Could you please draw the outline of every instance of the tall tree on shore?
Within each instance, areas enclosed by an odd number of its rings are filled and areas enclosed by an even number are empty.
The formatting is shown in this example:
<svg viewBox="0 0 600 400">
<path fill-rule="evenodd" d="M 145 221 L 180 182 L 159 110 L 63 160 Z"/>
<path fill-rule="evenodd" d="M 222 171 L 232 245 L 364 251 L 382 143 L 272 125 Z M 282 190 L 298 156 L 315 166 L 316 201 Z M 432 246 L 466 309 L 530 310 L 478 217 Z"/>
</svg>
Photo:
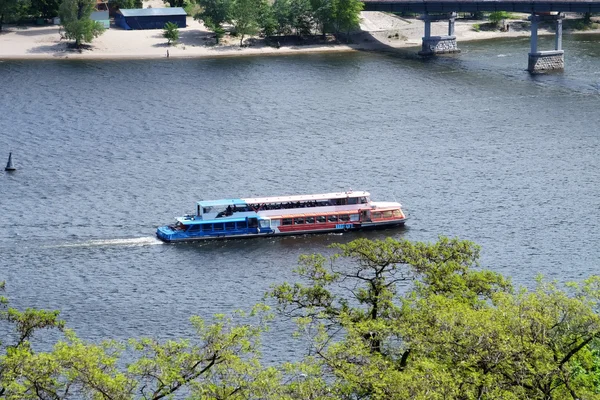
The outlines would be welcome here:
<svg viewBox="0 0 600 400">
<path fill-rule="evenodd" d="M 100 22 L 91 20 L 90 16 L 96 4 L 96 0 L 62 0 L 59 10 L 59 15 L 61 20 L 61 24 L 65 31 L 64 35 L 66 39 L 75 40 L 74 47 L 80 48 L 83 42 L 89 43 L 95 38 L 101 35 L 104 31 L 104 27 Z"/>
<path fill-rule="evenodd" d="M 359 0 L 335 0 L 334 13 L 334 25 L 337 33 L 344 32 L 346 35 L 346 39 L 349 40 L 349 35 L 351 30 L 359 27 L 360 17 L 360 13 L 364 7 L 364 4 Z"/>
<path fill-rule="evenodd" d="M 242 46 L 244 37 L 257 34 L 259 30 L 259 25 L 258 20 L 260 8 L 260 4 L 258 0 L 233 0 L 231 8 L 231 18 L 234 28 L 236 34 L 240 36 L 240 46 Z"/>
<path fill-rule="evenodd" d="M 331 32 L 333 25 L 334 18 L 335 12 L 335 4 L 334 0 L 311 0 L 312 11 L 314 18 L 314 22 L 321 33 L 325 38 L 327 32 Z"/>
<path fill-rule="evenodd" d="M 289 35 L 291 32 L 292 22 L 293 18 L 292 17 L 291 0 L 275 0 L 272 6 L 273 14 L 274 19 L 276 23 L 276 33 L 281 36 L 282 35 Z"/>
<path fill-rule="evenodd" d="M 202 21 L 207 28 L 215 32 L 216 42 L 218 44 L 220 39 L 224 33 L 223 24 L 231 21 L 231 12 L 232 0 L 197 0 L 198 4 L 202 7 L 202 11 L 194 15 L 194 19 Z"/>
<path fill-rule="evenodd" d="M 269 37 L 274 35 L 277 29 L 277 24 L 274 13 L 273 7 L 268 0 L 259 0 L 258 15 L 258 22 L 260 30 L 264 36 Z"/>
<path fill-rule="evenodd" d="M 2 30 L 3 24 L 8 21 L 9 22 L 17 20 L 22 16 L 23 12 L 28 6 L 29 2 L 25 0 L 0 0 L 0 33 Z"/>
<path fill-rule="evenodd" d="M 310 35 L 312 30 L 312 8 L 309 0 L 290 0 L 291 21 L 292 27 L 295 31 L 296 35 L 301 36 Z"/>
</svg>

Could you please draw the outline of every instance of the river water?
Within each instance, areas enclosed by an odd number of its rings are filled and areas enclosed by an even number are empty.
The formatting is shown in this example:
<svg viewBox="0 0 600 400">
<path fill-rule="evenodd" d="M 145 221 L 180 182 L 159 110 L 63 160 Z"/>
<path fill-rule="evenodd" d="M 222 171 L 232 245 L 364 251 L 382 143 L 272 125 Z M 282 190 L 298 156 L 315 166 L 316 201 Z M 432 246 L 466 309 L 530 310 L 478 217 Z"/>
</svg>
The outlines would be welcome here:
<svg viewBox="0 0 600 400">
<path fill-rule="evenodd" d="M 469 239 L 482 246 L 481 266 L 510 276 L 517 285 L 530 285 L 537 274 L 561 281 L 579 280 L 597 272 L 600 255 L 600 136 L 598 132 L 600 101 L 600 36 L 565 36 L 566 71 L 533 77 L 526 73 L 528 38 L 460 44 L 463 54 L 422 61 L 411 51 L 213 59 L 207 60 L 178 59 L 127 61 L 0 61 L 0 158 L 12 151 L 17 173 L 0 173 L 0 277 L 8 282 L 6 292 L 14 306 L 57 309 L 82 338 L 90 340 L 151 336 L 162 339 L 189 335 L 189 315 L 207 316 L 255 305 L 271 284 L 294 279 L 291 270 L 300 254 L 329 251 L 327 245 L 363 237 L 434 241 L 440 235 Z M 370 191 L 374 200 L 399 200 L 410 218 L 405 228 L 377 232 L 170 245 L 154 239 L 155 228 L 193 210 L 196 200 L 338 191 L 351 189 Z M 287 360 L 290 333 L 282 329 L 277 340 L 266 341 L 267 352 L 276 359 Z M 552 48 L 552 38 L 543 38 L 539 48 Z"/>
</svg>

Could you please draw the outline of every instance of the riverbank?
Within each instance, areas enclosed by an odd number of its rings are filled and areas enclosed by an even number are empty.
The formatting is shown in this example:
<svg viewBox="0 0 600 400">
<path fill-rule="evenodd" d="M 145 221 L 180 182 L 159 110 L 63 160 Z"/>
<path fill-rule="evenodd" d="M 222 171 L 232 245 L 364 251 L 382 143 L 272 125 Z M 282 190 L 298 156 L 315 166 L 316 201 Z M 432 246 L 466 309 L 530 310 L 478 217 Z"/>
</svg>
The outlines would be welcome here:
<svg viewBox="0 0 600 400">
<path fill-rule="evenodd" d="M 279 55 L 305 53 L 334 52 L 419 47 L 424 30 L 423 22 L 417 19 L 401 18 L 390 14 L 378 12 L 361 12 L 361 31 L 352 35 L 351 43 L 347 44 L 329 40 L 318 41 L 311 43 L 268 43 L 263 39 L 252 39 L 245 41 L 246 46 L 240 47 L 238 38 L 226 36 L 219 45 L 216 45 L 213 33 L 206 29 L 203 24 L 188 17 L 186 28 L 180 29 L 180 40 L 176 46 L 168 46 L 162 35 L 162 30 L 151 30 L 127 31 L 116 27 L 106 30 L 104 34 L 94 40 L 89 47 L 80 51 L 69 48 L 67 41 L 61 39 L 58 25 L 20 27 L 7 26 L 0 36 L 0 59 L 103 59 L 184 58 L 221 57 L 245 55 Z M 454 29 L 458 42 L 506 37 L 530 36 L 530 32 L 522 22 L 511 21 L 513 28 L 506 31 L 477 29 L 487 21 L 458 20 Z M 447 22 L 434 22 L 432 26 L 432 35 L 447 35 Z M 552 34 L 549 30 L 540 29 L 539 34 Z"/>
</svg>

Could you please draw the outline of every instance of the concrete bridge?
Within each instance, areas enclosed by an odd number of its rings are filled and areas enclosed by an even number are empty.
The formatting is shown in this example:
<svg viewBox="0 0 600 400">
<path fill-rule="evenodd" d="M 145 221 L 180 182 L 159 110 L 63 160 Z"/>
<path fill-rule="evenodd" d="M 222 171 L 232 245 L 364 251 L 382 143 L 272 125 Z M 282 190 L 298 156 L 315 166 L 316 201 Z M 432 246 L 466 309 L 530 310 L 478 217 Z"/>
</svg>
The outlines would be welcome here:
<svg viewBox="0 0 600 400">
<path fill-rule="evenodd" d="M 365 5 L 364 11 L 372 11 L 420 13 L 425 25 L 420 55 L 427 56 L 446 53 L 456 53 L 461 51 L 457 45 L 454 27 L 457 12 L 487 12 L 502 11 L 526 13 L 530 13 L 531 29 L 531 49 L 529 53 L 528 70 L 533 73 L 564 69 L 564 52 L 562 48 L 562 20 L 565 12 L 584 13 L 593 13 L 600 12 L 600 0 L 574 0 L 568 1 L 520 0 L 505 1 L 473 0 L 444 0 L 440 1 L 416 0 L 362 0 Z M 537 45 L 538 24 L 543 21 L 549 21 L 555 24 L 555 45 L 553 50 L 539 51 Z M 440 36 L 431 36 L 431 21 L 448 20 L 448 35 Z"/>
</svg>

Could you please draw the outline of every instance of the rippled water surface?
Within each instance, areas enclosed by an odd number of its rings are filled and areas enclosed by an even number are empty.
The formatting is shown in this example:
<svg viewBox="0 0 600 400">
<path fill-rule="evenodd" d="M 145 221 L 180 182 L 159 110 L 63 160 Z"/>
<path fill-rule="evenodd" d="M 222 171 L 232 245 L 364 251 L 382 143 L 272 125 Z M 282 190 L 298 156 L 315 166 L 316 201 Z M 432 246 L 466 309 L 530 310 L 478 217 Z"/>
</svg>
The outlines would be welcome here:
<svg viewBox="0 0 600 400">
<path fill-rule="evenodd" d="M 482 246 L 482 266 L 511 276 L 516 283 L 529 285 L 538 273 L 562 281 L 581 279 L 597 272 L 600 252 L 600 138 L 599 131 L 600 49 L 597 36 L 565 37 L 566 72 L 530 78 L 526 72 L 528 39 L 461 44 L 463 54 L 426 61 L 413 57 L 413 51 L 204 60 L 0 62 L 0 162 L 12 151 L 18 172 L 0 175 L 0 277 L 6 281 L 13 306 L 60 309 L 64 318 L 84 339 L 123 338 L 150 335 L 161 339 L 189 334 L 188 317 L 247 308 L 258 301 L 272 283 L 293 279 L 291 270 L 300 254 L 328 251 L 326 245 L 362 237 L 435 241 L 439 234 L 473 240 Z M 156 227 L 192 210 L 196 200 L 337 191 L 350 188 L 370 191 L 374 200 L 401 200 L 410 218 L 406 228 L 370 233 L 308 236 L 201 244 L 164 245 L 153 237 Z M 279 332 L 281 340 L 268 341 L 267 353 L 285 360 L 289 332 Z M 540 44 L 551 47 L 550 37 Z"/>
</svg>

